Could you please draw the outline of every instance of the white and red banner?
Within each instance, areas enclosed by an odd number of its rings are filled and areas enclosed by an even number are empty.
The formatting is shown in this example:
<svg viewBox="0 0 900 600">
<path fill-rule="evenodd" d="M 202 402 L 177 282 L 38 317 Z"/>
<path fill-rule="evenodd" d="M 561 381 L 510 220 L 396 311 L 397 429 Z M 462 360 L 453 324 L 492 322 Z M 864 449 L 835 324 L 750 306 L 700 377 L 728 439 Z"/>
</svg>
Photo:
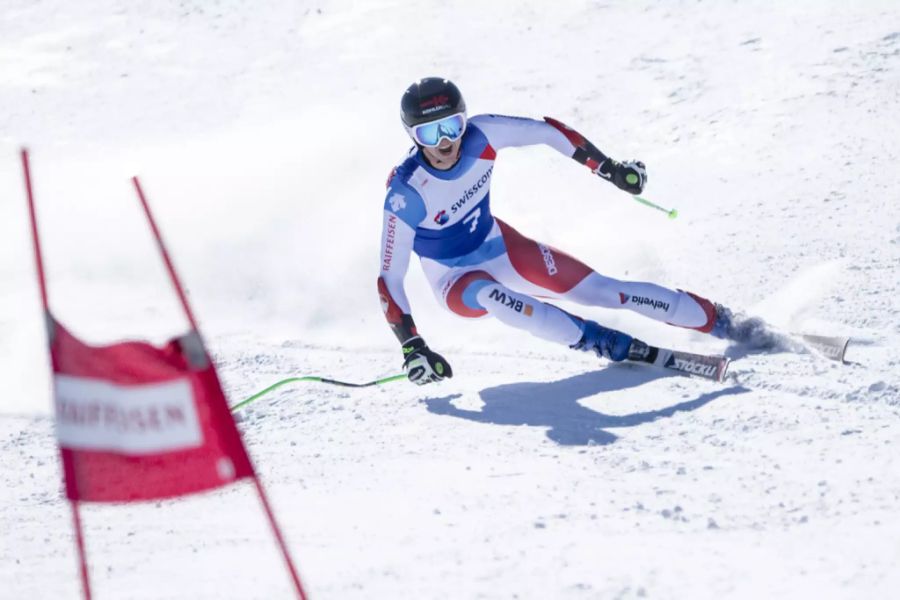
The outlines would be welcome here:
<svg viewBox="0 0 900 600">
<path fill-rule="evenodd" d="M 53 322 L 50 348 L 53 365 L 57 435 L 62 453 L 67 496 L 74 501 L 117 502 L 172 497 L 213 488 L 253 475 L 253 469 L 240 438 L 211 363 L 193 365 L 182 345 L 200 343 L 197 335 L 190 335 L 158 348 L 143 342 L 127 342 L 101 347 L 87 346 L 58 323 Z"/>
</svg>

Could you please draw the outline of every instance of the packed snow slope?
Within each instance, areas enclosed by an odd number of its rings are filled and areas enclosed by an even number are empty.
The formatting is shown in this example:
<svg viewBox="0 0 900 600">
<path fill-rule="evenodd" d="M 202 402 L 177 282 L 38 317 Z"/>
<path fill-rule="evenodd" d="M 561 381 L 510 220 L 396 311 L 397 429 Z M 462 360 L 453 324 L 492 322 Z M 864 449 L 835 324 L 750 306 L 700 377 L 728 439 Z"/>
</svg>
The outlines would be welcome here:
<svg viewBox="0 0 900 600">
<path fill-rule="evenodd" d="M 646 208 L 547 147 L 503 151 L 494 174 L 493 209 L 523 233 L 572 253 L 608 275 L 681 287 L 765 317 L 788 330 L 854 336 L 845 366 L 810 355 L 754 354 L 621 312 L 565 307 L 656 344 L 736 357 L 724 385 L 672 376 L 639 367 L 613 366 L 485 321 L 467 322 L 440 311 L 414 263 L 407 285 L 420 331 L 454 367 L 454 379 L 423 389 L 404 383 L 352 391 L 313 384 L 282 389 L 242 411 L 240 425 L 313 598 L 590 598 L 892 598 L 900 587 L 900 118 L 900 6 L 894 1 L 768 1 L 446 2 L 239 1 L 3 0 L 0 14 L 0 599 L 78 597 L 74 548 L 54 442 L 47 360 L 17 150 L 31 148 L 53 311 L 79 335 L 95 343 L 136 336 L 161 341 L 185 328 L 128 179 L 140 174 L 233 402 L 285 376 L 315 374 L 360 381 L 398 372 L 402 358 L 381 314 L 375 291 L 384 179 L 410 144 L 398 121 L 399 94 L 415 78 L 441 74 L 460 84 L 471 112 L 560 118 L 618 159 L 641 158 L 649 167 L 648 199 L 680 210 L 676 221 Z M 97 598 L 288 598 L 288 580 L 249 486 L 237 486 L 197 497 L 147 505 L 86 507 L 84 515 Z"/>
</svg>

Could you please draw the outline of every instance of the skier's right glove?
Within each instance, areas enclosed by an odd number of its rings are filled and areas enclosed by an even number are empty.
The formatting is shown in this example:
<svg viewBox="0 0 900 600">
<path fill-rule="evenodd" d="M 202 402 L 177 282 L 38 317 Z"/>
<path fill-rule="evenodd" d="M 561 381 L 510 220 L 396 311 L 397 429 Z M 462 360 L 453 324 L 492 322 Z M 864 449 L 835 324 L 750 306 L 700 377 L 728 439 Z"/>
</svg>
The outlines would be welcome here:
<svg viewBox="0 0 900 600">
<path fill-rule="evenodd" d="M 423 385 L 452 377 L 452 368 L 442 356 L 430 350 L 421 337 L 416 336 L 403 343 L 403 352 L 405 359 L 403 367 L 409 380 L 418 385 Z"/>
<path fill-rule="evenodd" d="M 599 176 L 610 181 L 619 188 L 632 194 L 640 194 L 647 182 L 647 177 L 646 168 L 643 162 L 639 161 L 628 161 L 621 163 L 611 158 L 607 158 L 594 172 Z"/>
</svg>

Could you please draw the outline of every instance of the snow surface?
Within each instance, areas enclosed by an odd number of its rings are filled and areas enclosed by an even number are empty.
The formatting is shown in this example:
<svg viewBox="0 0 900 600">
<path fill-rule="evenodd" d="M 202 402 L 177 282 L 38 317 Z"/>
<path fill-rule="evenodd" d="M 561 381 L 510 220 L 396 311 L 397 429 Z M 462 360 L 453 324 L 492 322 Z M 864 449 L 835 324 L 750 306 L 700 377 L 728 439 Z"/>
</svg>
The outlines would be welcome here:
<svg viewBox="0 0 900 600">
<path fill-rule="evenodd" d="M 78 334 L 92 342 L 139 336 L 160 342 L 185 327 L 129 185 L 133 173 L 141 176 L 234 402 L 283 377 L 312 373 L 359 381 L 398 372 L 401 356 L 381 314 L 374 288 L 385 176 L 409 145 L 396 116 L 401 90 L 417 77 L 441 74 L 461 85 L 471 111 L 558 117 L 617 158 L 641 157 L 650 169 L 647 197 L 681 212 L 676 221 L 643 207 L 546 147 L 505 151 L 495 170 L 494 211 L 528 235 L 563 248 L 612 276 L 661 282 L 755 312 L 790 330 L 853 335 L 848 366 L 807 355 L 748 355 L 714 340 L 617 312 L 570 308 L 655 343 L 700 351 L 726 351 L 737 358 L 724 385 L 603 363 L 488 322 L 465 322 L 439 310 L 415 264 L 407 285 L 421 332 L 454 366 L 454 380 L 422 389 L 404 383 L 358 391 L 309 384 L 280 390 L 242 411 L 240 425 L 313 598 L 895 598 L 900 587 L 900 275 L 900 5 L 895 1 L 768 1 L 444 2 L 239 1 L 3 0 L 0 15 L 0 599 L 78 597 L 74 546 L 53 437 L 47 361 L 17 150 L 30 145 L 54 312 Z M 97 598 L 290 598 L 288 580 L 249 485 L 176 501 L 84 509 Z"/>
</svg>

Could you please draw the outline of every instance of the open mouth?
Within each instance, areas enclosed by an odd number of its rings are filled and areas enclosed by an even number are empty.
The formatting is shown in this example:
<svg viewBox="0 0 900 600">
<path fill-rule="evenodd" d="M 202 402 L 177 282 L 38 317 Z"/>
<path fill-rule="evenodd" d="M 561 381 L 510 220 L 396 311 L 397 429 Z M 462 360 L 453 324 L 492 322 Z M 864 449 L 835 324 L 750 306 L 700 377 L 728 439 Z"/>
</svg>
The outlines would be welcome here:
<svg viewBox="0 0 900 600">
<path fill-rule="evenodd" d="M 441 156 L 445 157 L 449 157 L 452 153 L 453 145 L 451 144 L 444 147 L 438 147 L 437 149 Z"/>
</svg>

